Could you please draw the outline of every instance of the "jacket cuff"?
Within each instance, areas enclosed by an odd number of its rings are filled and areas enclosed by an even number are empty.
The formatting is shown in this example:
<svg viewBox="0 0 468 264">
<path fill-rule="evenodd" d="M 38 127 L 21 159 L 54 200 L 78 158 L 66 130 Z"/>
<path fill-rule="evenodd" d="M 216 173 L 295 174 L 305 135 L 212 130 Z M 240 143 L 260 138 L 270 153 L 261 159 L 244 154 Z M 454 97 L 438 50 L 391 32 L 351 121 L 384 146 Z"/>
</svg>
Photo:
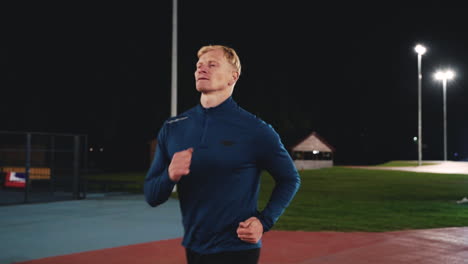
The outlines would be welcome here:
<svg viewBox="0 0 468 264">
<path fill-rule="evenodd" d="M 263 226 L 263 233 L 268 232 L 271 228 L 273 226 L 268 225 L 264 218 L 264 217 L 261 212 L 257 211 L 256 216 L 260 221 Z"/>
</svg>

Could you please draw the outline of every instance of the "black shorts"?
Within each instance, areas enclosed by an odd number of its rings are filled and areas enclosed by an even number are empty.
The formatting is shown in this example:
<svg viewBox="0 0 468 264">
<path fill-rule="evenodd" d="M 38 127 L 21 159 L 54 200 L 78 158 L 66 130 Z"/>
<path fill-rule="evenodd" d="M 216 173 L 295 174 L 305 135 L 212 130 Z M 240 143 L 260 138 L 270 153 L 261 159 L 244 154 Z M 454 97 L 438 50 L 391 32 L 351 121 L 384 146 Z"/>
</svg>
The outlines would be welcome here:
<svg viewBox="0 0 468 264">
<path fill-rule="evenodd" d="M 233 251 L 223 252 L 212 254 L 200 254 L 193 251 L 189 249 L 186 249 L 187 264 L 249 264 L 257 264 L 259 259 L 260 253 L 260 247 L 255 249 L 238 251 Z"/>
</svg>

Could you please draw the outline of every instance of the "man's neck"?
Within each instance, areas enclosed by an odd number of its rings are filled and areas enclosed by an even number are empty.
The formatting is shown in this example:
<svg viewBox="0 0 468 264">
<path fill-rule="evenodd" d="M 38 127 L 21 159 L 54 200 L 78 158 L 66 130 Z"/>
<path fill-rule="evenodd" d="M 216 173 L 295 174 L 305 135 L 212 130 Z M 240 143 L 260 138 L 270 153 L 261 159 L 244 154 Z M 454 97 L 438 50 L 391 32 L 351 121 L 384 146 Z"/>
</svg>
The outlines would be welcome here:
<svg viewBox="0 0 468 264">
<path fill-rule="evenodd" d="M 211 93 L 202 93 L 200 100 L 201 104 L 204 108 L 210 108 L 215 107 L 219 105 L 229 98 L 232 94 L 232 90 L 231 92 Z"/>
</svg>

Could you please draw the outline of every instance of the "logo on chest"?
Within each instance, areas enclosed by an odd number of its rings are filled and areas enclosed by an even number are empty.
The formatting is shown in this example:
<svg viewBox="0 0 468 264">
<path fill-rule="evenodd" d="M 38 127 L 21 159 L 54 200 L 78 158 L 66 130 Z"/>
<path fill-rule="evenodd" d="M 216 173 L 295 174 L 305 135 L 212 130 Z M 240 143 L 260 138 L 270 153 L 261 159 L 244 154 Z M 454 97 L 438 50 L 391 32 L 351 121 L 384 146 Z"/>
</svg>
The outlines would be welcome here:
<svg viewBox="0 0 468 264">
<path fill-rule="evenodd" d="M 222 145 L 226 146 L 230 147 L 228 146 L 232 146 L 236 143 L 234 141 L 230 140 L 222 140 L 221 143 Z"/>
</svg>

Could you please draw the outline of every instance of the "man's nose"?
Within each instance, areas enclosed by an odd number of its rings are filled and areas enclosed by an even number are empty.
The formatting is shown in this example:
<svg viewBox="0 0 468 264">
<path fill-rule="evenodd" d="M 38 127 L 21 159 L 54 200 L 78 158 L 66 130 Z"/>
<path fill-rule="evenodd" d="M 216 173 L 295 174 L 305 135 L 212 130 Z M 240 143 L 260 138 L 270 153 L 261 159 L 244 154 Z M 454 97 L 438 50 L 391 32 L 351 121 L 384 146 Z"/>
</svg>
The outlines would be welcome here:
<svg viewBox="0 0 468 264">
<path fill-rule="evenodd" d="M 200 66 L 197 68 L 197 72 L 200 73 L 206 73 L 207 71 L 207 67 L 205 66 Z"/>
</svg>

